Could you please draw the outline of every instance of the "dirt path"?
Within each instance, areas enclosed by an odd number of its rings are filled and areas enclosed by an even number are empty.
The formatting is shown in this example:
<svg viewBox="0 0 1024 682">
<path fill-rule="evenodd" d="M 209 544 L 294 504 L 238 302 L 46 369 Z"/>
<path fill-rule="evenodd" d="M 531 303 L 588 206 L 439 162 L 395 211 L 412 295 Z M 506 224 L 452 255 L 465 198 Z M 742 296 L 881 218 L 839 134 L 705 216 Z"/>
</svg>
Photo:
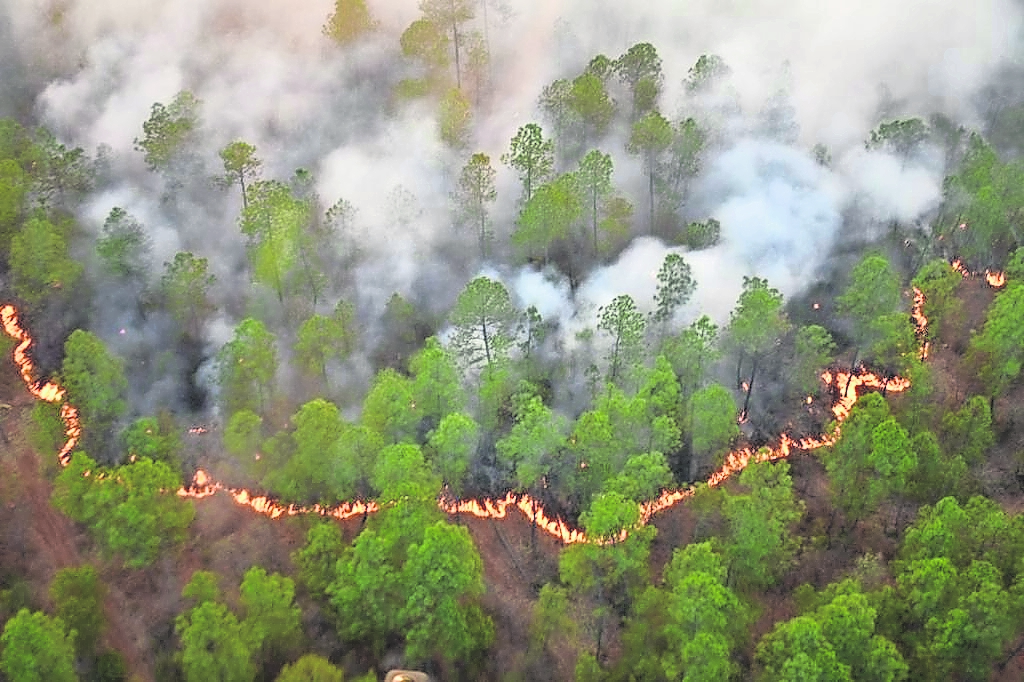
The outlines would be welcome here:
<svg viewBox="0 0 1024 682">
<path fill-rule="evenodd" d="M 103 645 L 119 652 L 124 659 L 130 675 L 149 682 L 153 679 L 150 667 L 146 663 L 148 645 L 145 641 L 145 630 L 132 615 L 127 599 L 116 583 L 107 578 L 112 572 L 79 550 L 88 543 L 73 523 L 50 505 L 52 486 L 45 478 L 39 457 L 28 444 L 25 429 L 33 402 L 8 363 L 2 370 L 0 401 L 12 405 L 4 424 L 8 442 L 2 446 L 8 453 L 8 465 L 13 464 L 18 482 L 18 492 L 12 504 L 29 508 L 27 513 L 19 517 L 30 521 L 25 536 L 29 557 L 29 579 L 38 595 L 44 599 L 49 584 L 58 570 L 93 562 L 100 572 L 106 586 L 104 609 L 107 622 Z"/>
</svg>

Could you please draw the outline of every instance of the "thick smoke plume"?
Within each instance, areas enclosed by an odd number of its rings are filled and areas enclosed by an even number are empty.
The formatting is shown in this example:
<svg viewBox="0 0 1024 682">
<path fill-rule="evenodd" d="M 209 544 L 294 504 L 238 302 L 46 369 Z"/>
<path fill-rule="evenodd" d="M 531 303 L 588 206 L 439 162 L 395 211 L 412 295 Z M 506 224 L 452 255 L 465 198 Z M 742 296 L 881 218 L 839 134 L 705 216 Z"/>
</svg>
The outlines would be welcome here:
<svg viewBox="0 0 1024 682">
<path fill-rule="evenodd" d="M 216 189 L 210 180 L 221 171 L 217 150 L 239 137 L 257 146 L 266 177 L 287 180 L 298 167 L 310 170 L 324 206 L 345 198 L 356 209 L 345 247 L 359 254 L 359 264 L 323 308 L 342 297 L 355 302 L 370 350 L 385 303 L 395 291 L 414 302 L 439 324 L 464 284 L 481 271 L 497 273 L 524 305 L 535 305 L 546 318 L 559 320 L 562 345 L 572 347 L 576 332 L 594 324 L 596 310 L 619 294 L 628 293 L 649 310 L 658 268 L 670 247 L 651 237 L 639 237 L 612 262 L 592 271 L 576 287 L 560 274 L 479 263 L 473 235 L 454 228 L 450 196 L 464 158 L 439 141 L 436 108 L 422 102 L 396 106 L 390 91 L 411 69 L 398 50 L 398 36 L 419 14 L 415 0 L 369 0 L 379 30 L 352 48 L 340 49 L 320 33 L 333 4 L 327 0 L 294 3 L 272 0 L 0 0 L 0 114 L 36 119 L 69 145 L 102 151 L 109 165 L 104 184 L 79 211 L 84 228 L 98 233 L 111 207 L 122 206 L 146 225 L 152 241 L 154 277 L 179 249 L 211 259 L 222 316 L 206 327 L 205 356 L 211 358 L 239 319 L 255 311 L 271 316 L 274 300 L 245 300 L 250 284 L 237 218 L 241 203 L 237 191 Z M 518 126 L 542 119 L 536 108 L 537 95 L 552 79 L 576 76 L 596 53 L 615 58 L 637 42 L 650 42 L 659 50 L 666 74 L 660 109 L 670 118 L 692 115 L 716 121 L 717 141 L 682 211 L 688 219 L 718 218 L 723 242 L 711 250 L 686 255 L 699 285 L 685 318 L 704 312 L 724 324 L 745 275 L 760 275 L 791 296 L 818 277 L 836 243 L 850 236 L 849 212 L 857 208 L 856 233 L 865 239 L 891 221 L 926 221 L 939 202 L 944 159 L 937 151 L 906 159 L 863 149 L 866 133 L 884 118 L 942 113 L 967 126 L 978 126 L 984 114 L 978 97 L 1002 66 L 1019 56 L 1022 9 L 1011 0 L 907 0 L 903 2 L 660 0 L 641 4 L 607 0 L 520 1 L 483 0 L 491 52 L 491 91 L 475 112 L 470 150 L 487 152 L 496 163 Z M 190 90 L 202 101 L 198 169 L 188 182 L 172 184 L 146 168 L 133 143 L 154 102 L 169 102 L 179 90 Z M 133 317 L 116 292 L 97 296 L 92 329 L 119 350 L 153 365 L 168 351 L 168 319 Z M 601 146 L 616 159 L 615 183 L 639 208 L 645 205 L 645 180 L 638 162 L 624 151 L 626 132 L 618 129 Z M 687 98 L 682 83 L 691 64 L 707 53 L 719 54 L 732 70 L 728 81 L 708 96 Z M 506 243 L 515 223 L 519 185 L 511 171 L 500 167 L 494 226 L 498 243 Z M 136 387 L 147 396 L 134 404 L 141 412 L 181 396 L 181 389 L 164 381 Z M 346 369 L 364 383 L 371 374 L 371 361 L 360 357 Z M 816 163 L 810 149 L 820 142 L 832 152 L 830 168 Z M 31 113 L 11 103 L 31 93 Z M 643 214 L 638 208 L 634 235 L 642 233 Z M 278 315 L 279 332 L 294 323 Z"/>
</svg>

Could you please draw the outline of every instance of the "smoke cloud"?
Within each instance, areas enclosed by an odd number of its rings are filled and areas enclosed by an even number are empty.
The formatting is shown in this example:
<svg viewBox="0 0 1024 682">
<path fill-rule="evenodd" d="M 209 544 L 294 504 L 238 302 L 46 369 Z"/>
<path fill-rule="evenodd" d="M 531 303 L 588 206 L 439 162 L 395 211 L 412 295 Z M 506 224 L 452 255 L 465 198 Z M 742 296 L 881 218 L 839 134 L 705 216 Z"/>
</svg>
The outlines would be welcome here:
<svg viewBox="0 0 1024 682">
<path fill-rule="evenodd" d="M 216 297 L 225 314 L 207 327 L 206 357 L 211 357 L 241 316 L 273 307 L 272 296 L 251 302 L 243 239 L 237 227 L 240 196 L 211 186 L 221 167 L 216 151 L 236 138 L 256 145 L 265 177 L 287 180 L 298 167 L 311 171 L 324 207 L 345 198 L 356 210 L 345 244 L 360 260 L 346 283 L 333 288 L 325 310 L 341 297 L 354 301 L 369 339 L 375 337 L 386 300 L 396 291 L 440 321 L 466 282 L 481 271 L 473 234 L 456 230 L 449 197 L 468 152 L 483 151 L 496 163 L 519 125 L 541 120 L 535 104 L 542 87 L 556 78 L 576 76 L 596 53 L 616 57 L 638 41 L 654 43 L 663 61 L 666 82 L 660 108 L 667 117 L 709 117 L 719 134 L 681 212 L 691 219 L 715 218 L 722 223 L 722 244 L 695 254 L 648 237 L 636 238 L 614 261 L 590 271 L 575 287 L 554 271 L 496 269 L 522 305 L 535 305 L 546 318 L 559 320 L 563 345 L 571 347 L 577 331 L 594 325 L 598 308 L 624 292 L 649 311 L 660 264 L 669 251 L 683 252 L 699 284 L 679 323 L 705 312 L 724 324 L 746 274 L 761 276 L 790 296 L 813 281 L 847 231 L 844 215 L 855 205 L 867 230 L 892 220 L 924 222 L 939 200 L 944 169 L 938 152 L 907 160 L 862 147 L 868 132 L 884 117 L 945 114 L 969 127 L 981 124 L 980 94 L 1002 67 L 1020 56 L 1022 8 L 1010 0 L 816 1 L 662 0 L 639 4 L 608 0 L 515 1 L 487 0 L 487 26 L 479 3 L 475 27 L 488 35 L 491 51 L 491 93 L 476 109 L 469 151 L 456 155 L 439 141 L 435 107 L 427 103 L 397 104 L 390 92 L 411 71 L 398 50 L 398 36 L 419 15 L 415 0 L 368 0 L 379 31 L 352 48 L 339 49 L 320 33 L 333 2 L 250 0 L 0 0 L 0 113 L 20 113 L 14 101 L 29 92 L 35 117 L 67 144 L 93 150 L 103 145 L 109 162 L 108 182 L 82 205 L 79 217 L 85 229 L 97 234 L 111 206 L 122 206 L 145 224 L 152 240 L 154 278 L 179 249 L 208 257 L 218 278 Z M 167 102 L 185 88 L 202 100 L 198 172 L 178 186 L 147 170 L 133 144 L 154 102 Z M 133 353 L 152 364 L 168 347 L 167 321 L 127 318 L 120 298 L 98 296 L 95 331 L 113 344 L 135 337 Z M 682 84 L 689 67 L 704 53 L 719 54 L 732 70 L 727 82 L 708 97 L 688 97 Z M 617 186 L 638 206 L 645 206 L 645 181 L 638 162 L 624 151 L 625 131 L 617 130 L 601 146 L 615 157 Z M 514 228 L 520 186 L 509 169 L 499 168 L 494 230 L 501 245 Z M 766 106 L 781 103 L 783 133 L 765 128 Z M 835 160 L 830 169 L 816 163 L 809 149 L 825 144 Z M 160 401 L 175 391 L 160 385 Z M 645 220 L 638 209 L 636 234 Z"/>
</svg>

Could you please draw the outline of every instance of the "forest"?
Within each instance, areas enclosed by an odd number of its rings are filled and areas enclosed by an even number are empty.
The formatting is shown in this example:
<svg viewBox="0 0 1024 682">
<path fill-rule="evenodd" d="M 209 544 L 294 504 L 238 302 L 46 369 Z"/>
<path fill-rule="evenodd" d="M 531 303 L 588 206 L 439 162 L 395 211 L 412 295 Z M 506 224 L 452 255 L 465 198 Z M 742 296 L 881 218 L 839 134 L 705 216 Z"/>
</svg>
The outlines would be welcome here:
<svg viewBox="0 0 1024 682">
<path fill-rule="evenodd" d="M 424 671 L 432 680 L 723 681 L 1024 680 L 1024 214 L 1024 6 L 1018 0 L 908 1 L 905 14 L 873 0 L 854 10 L 837 3 L 655 3 L 643 10 L 603 0 L 530 4 L 506 0 L 317 0 L 297 9 L 273 0 L 164 1 L 0 0 L 0 642 L 0 682 L 378 681 L 393 669 Z"/>
</svg>

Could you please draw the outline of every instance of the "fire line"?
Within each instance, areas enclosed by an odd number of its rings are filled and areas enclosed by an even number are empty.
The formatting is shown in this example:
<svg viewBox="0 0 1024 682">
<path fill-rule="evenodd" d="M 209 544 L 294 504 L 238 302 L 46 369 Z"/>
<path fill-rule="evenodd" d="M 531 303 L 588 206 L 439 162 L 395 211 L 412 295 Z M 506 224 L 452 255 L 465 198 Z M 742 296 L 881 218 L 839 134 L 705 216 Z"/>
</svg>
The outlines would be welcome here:
<svg viewBox="0 0 1024 682">
<path fill-rule="evenodd" d="M 722 466 L 708 477 L 707 486 L 717 487 L 752 463 L 785 459 L 795 450 L 811 450 L 831 445 L 838 438 L 841 424 L 848 415 L 857 398 L 858 387 L 899 392 L 909 389 L 910 381 L 898 376 L 887 381 L 875 374 L 825 371 L 820 376 L 826 385 L 844 388 L 831 407 L 836 426 L 830 434 L 797 440 L 786 432 L 781 435 L 776 445 L 755 449 L 747 447 L 728 453 Z M 380 510 L 377 502 L 346 502 L 335 506 L 283 504 L 266 494 L 255 494 L 243 488 L 231 488 L 213 479 L 204 469 L 198 469 L 190 484 L 179 489 L 176 494 L 182 498 L 203 499 L 224 491 L 237 504 L 273 519 L 302 514 L 313 514 L 343 520 L 370 514 Z M 20 322 L 17 309 L 8 303 L 0 308 L 0 319 L 5 333 L 17 342 L 11 356 L 29 392 L 39 400 L 60 404 L 60 416 L 65 426 L 66 441 L 57 455 L 65 467 L 81 437 L 81 427 L 77 408 L 64 401 L 66 390 L 54 381 L 42 381 L 36 378 L 36 367 L 27 353 L 34 340 Z M 516 509 L 541 529 L 566 544 L 590 541 L 583 531 L 548 515 L 539 501 L 524 493 L 508 492 L 504 497 L 460 500 L 440 499 L 437 504 L 447 514 L 466 514 L 481 518 L 504 519 L 511 509 Z M 679 490 L 665 491 L 655 500 L 641 504 L 641 524 L 647 524 L 654 515 L 693 496 L 696 488 L 690 486 Z M 920 334 L 926 329 L 927 319 L 923 314 L 924 294 L 915 288 L 912 316 Z M 986 281 L 994 288 L 1004 287 L 1006 279 L 1002 272 L 985 272 Z M 952 265 L 966 277 L 972 275 L 956 260 Z M 928 345 L 922 343 L 921 358 L 927 358 Z M 193 427 L 191 433 L 206 433 L 203 427 Z"/>
</svg>

